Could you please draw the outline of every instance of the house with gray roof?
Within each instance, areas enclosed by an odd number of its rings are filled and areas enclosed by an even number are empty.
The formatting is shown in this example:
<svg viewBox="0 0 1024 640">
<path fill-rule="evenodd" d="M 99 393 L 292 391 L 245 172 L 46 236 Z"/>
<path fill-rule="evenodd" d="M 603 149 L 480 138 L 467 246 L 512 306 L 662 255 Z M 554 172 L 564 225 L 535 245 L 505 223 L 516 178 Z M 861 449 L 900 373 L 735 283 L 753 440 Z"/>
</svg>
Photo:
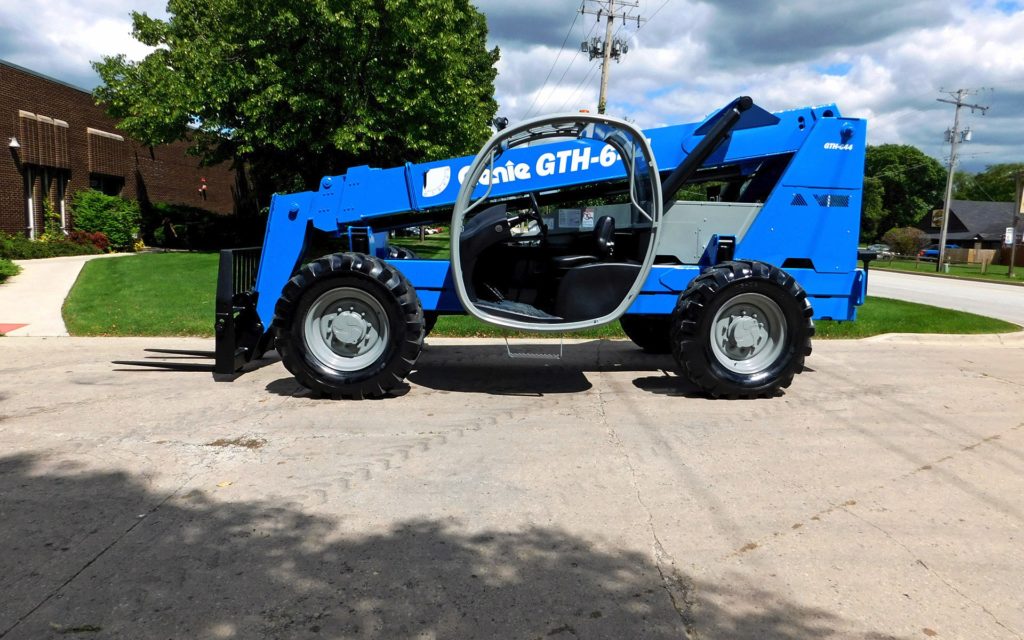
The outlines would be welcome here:
<svg viewBox="0 0 1024 640">
<path fill-rule="evenodd" d="M 964 248 L 999 249 L 1002 245 L 1006 228 L 1011 225 L 1014 218 L 1015 202 L 991 202 L 960 200 L 952 200 L 950 206 L 950 219 L 947 231 L 947 243 L 957 244 Z M 917 227 L 926 233 L 931 242 L 938 243 L 940 239 L 941 205 L 937 210 L 926 215 L 922 218 Z M 1017 215 L 1018 240 L 1023 226 L 1024 217 Z"/>
</svg>

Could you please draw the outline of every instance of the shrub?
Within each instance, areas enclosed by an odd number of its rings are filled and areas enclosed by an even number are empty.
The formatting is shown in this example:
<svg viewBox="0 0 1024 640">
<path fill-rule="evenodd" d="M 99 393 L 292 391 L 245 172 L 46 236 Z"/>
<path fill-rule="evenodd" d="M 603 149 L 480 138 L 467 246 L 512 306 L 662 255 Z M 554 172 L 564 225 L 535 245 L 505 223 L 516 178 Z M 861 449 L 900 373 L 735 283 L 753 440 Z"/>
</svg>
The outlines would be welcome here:
<svg viewBox="0 0 1024 640">
<path fill-rule="evenodd" d="M 908 256 L 916 255 L 921 248 L 925 247 L 928 243 L 927 235 L 919 229 L 911 227 L 892 228 L 884 234 L 882 238 L 883 242 L 891 246 L 896 254 Z"/>
<path fill-rule="evenodd" d="M 18 274 L 21 270 L 19 266 L 6 259 L 0 258 L 0 284 L 8 278 Z"/>
<path fill-rule="evenodd" d="M 61 227 L 61 216 L 54 208 L 51 202 L 47 199 L 43 199 L 42 204 L 43 210 L 44 226 L 43 233 L 38 239 L 44 241 L 49 241 L 60 240 L 64 238 L 63 231 Z"/>
<path fill-rule="evenodd" d="M 46 240 L 34 241 L 22 236 L 16 236 L 0 233 L 0 257 L 10 260 L 21 259 L 32 259 L 76 255 L 85 255 L 101 253 L 95 246 L 77 244 L 61 236 Z"/>
<path fill-rule="evenodd" d="M 66 238 L 74 244 L 92 246 L 102 252 L 106 252 L 110 246 L 110 242 L 106 235 L 102 232 L 71 231 Z"/>
<path fill-rule="evenodd" d="M 77 230 L 88 232 L 102 232 L 108 238 L 110 245 L 119 250 L 131 250 L 135 239 L 139 232 L 141 213 L 137 202 L 114 196 L 109 196 L 93 189 L 77 192 L 73 200 L 74 222 Z"/>
</svg>

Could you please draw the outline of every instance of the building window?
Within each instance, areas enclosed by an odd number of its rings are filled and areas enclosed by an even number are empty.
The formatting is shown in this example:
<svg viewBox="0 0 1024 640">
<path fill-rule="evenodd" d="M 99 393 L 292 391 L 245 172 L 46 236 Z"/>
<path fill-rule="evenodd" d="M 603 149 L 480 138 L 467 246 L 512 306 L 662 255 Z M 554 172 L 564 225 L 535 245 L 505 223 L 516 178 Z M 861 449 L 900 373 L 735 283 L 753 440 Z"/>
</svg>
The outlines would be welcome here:
<svg viewBox="0 0 1024 640">
<path fill-rule="evenodd" d="M 100 191 L 107 195 L 113 196 L 117 196 L 121 195 L 125 182 L 124 177 L 93 173 L 90 176 L 90 188 L 96 190 Z"/>
</svg>

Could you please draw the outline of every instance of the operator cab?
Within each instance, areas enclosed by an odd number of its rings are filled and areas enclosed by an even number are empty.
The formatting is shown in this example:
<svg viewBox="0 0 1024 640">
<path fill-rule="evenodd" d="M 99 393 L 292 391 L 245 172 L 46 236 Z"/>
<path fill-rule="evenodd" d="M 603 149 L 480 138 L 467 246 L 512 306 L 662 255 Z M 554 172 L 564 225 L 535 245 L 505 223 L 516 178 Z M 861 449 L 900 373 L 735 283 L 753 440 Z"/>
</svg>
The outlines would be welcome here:
<svg viewBox="0 0 1024 640">
<path fill-rule="evenodd" d="M 641 133 L 626 122 L 607 117 L 575 114 L 528 122 L 495 135 L 483 148 L 464 175 L 452 222 L 452 265 L 459 299 L 468 313 L 500 326 L 549 331 L 582 328 L 608 322 L 623 314 L 638 294 L 653 261 L 662 204 L 660 182 L 652 151 Z"/>
</svg>

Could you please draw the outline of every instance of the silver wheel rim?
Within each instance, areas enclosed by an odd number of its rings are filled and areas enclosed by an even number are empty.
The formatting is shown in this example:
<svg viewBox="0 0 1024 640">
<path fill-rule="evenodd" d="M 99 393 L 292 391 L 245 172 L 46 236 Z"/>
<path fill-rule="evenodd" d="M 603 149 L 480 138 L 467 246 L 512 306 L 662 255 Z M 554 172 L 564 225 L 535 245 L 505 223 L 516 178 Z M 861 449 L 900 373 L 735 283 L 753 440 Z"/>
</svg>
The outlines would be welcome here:
<svg viewBox="0 0 1024 640">
<path fill-rule="evenodd" d="M 319 296 L 308 309 L 303 320 L 303 337 L 308 353 L 322 364 L 332 369 L 342 371 L 357 371 L 365 368 L 377 361 L 386 350 L 389 338 L 389 324 L 387 315 L 381 303 L 369 293 L 351 287 L 340 287 L 328 291 Z"/>
<path fill-rule="evenodd" d="M 769 297 L 758 293 L 742 293 L 728 300 L 716 313 L 711 324 L 711 349 L 719 363 L 731 372 L 742 374 L 754 374 L 762 372 L 775 363 L 784 350 L 787 334 L 785 318 L 779 305 Z"/>
</svg>

